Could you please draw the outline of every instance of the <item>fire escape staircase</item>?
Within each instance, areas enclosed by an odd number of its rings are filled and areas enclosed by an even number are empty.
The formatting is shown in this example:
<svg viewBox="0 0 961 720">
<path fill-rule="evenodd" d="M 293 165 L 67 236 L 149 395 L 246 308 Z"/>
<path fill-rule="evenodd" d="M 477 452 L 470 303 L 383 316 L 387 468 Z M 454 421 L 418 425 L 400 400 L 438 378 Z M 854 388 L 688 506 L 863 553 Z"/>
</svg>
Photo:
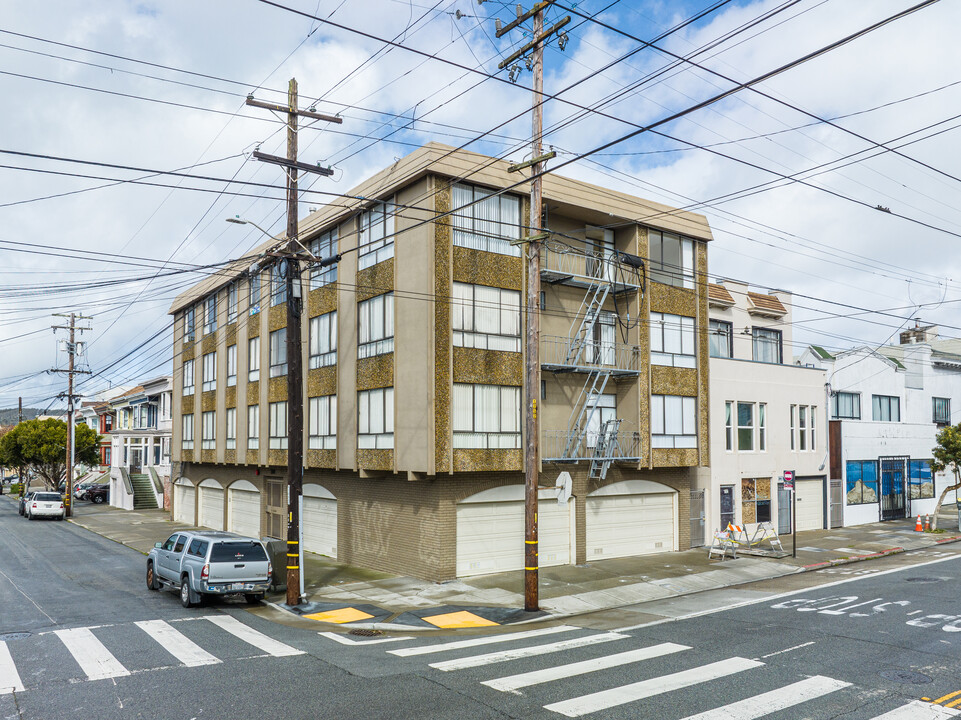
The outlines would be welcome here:
<svg viewBox="0 0 961 720">
<path fill-rule="evenodd" d="M 591 460 L 589 475 L 589 479 L 606 479 L 607 472 L 617 448 L 617 434 L 622 418 L 614 418 L 605 421 L 601 427 Z"/>
</svg>

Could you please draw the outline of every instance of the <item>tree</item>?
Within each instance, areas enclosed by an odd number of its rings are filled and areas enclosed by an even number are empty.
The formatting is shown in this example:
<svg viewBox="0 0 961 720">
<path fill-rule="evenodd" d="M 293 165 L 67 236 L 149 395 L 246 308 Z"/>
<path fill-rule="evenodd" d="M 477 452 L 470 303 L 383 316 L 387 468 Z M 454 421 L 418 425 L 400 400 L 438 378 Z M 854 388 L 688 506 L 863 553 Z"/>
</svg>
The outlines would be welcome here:
<svg viewBox="0 0 961 720">
<path fill-rule="evenodd" d="M 0 439 L 0 465 L 23 468 L 33 472 L 43 480 L 48 489 L 55 490 L 66 473 L 67 422 L 52 418 L 42 420 L 36 419 L 21 422 Z M 100 436 L 85 424 L 76 424 L 75 429 L 75 460 L 89 464 L 99 463 L 98 450 Z"/>
<path fill-rule="evenodd" d="M 936 438 L 938 445 L 932 449 L 933 459 L 931 463 L 932 473 L 951 471 L 954 476 L 954 483 L 944 488 L 939 497 L 932 517 L 932 529 L 937 529 L 937 521 L 940 508 L 948 492 L 961 488 L 961 422 L 957 425 L 946 427 L 937 434 Z"/>
</svg>

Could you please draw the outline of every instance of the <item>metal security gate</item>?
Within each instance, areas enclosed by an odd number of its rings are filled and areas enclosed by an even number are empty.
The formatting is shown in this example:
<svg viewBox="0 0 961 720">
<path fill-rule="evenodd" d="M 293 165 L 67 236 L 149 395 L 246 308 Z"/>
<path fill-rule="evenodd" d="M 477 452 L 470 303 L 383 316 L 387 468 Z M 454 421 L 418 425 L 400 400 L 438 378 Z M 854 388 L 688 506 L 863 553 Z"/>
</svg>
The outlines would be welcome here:
<svg viewBox="0 0 961 720">
<path fill-rule="evenodd" d="M 783 483 L 779 483 L 778 488 L 778 535 L 786 535 L 792 533 L 791 513 L 792 515 L 792 494 L 790 490 L 784 490 Z"/>
<path fill-rule="evenodd" d="M 830 479 L 829 498 L 829 516 L 830 528 L 838 528 L 843 527 L 843 501 L 844 497 L 843 492 L 843 481 L 840 479 Z"/>
<path fill-rule="evenodd" d="M 690 544 L 691 548 L 703 546 L 705 543 L 705 490 L 691 490 L 690 495 Z"/>
<path fill-rule="evenodd" d="M 906 472 L 908 457 L 879 457 L 880 473 L 880 520 L 887 520 L 905 518 L 910 511 L 907 494 Z"/>
</svg>

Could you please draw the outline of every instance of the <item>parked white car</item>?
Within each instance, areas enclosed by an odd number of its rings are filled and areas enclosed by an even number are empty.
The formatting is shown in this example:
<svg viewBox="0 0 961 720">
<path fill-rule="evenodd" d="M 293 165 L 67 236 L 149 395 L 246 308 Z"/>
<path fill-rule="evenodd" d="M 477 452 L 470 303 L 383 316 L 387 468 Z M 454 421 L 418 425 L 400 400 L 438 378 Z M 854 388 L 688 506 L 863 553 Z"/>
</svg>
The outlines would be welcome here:
<svg viewBox="0 0 961 720">
<path fill-rule="evenodd" d="M 65 520 L 65 508 L 63 499 L 59 493 L 53 492 L 36 492 L 26 504 L 26 516 L 31 520 L 40 517 L 54 518 L 58 520 Z"/>
</svg>

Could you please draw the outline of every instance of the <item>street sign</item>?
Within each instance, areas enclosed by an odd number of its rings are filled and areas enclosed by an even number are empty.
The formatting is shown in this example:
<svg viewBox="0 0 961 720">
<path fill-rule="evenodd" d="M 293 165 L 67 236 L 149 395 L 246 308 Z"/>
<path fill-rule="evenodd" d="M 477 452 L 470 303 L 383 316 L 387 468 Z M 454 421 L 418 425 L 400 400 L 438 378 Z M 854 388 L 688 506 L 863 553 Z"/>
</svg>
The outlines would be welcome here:
<svg viewBox="0 0 961 720">
<path fill-rule="evenodd" d="M 783 486 L 785 490 L 794 490 L 794 471 L 787 470 L 783 472 Z"/>
</svg>

